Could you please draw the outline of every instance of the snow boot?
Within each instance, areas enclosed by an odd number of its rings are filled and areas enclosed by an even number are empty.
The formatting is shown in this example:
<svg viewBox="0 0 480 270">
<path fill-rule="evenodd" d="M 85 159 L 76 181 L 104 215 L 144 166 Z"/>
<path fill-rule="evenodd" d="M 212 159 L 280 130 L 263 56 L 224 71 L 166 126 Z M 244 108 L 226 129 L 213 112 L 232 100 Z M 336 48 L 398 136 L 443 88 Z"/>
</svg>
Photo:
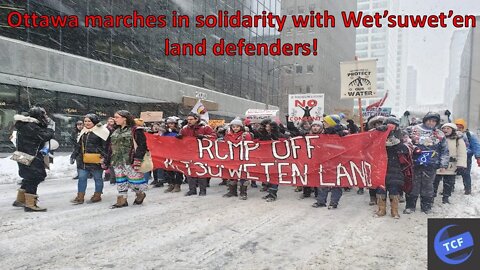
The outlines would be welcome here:
<svg viewBox="0 0 480 270">
<path fill-rule="evenodd" d="M 72 200 L 70 202 L 75 205 L 83 204 L 84 202 L 85 193 L 83 192 L 78 192 L 76 197 Z"/>
<path fill-rule="evenodd" d="M 370 200 L 369 205 L 372 206 L 377 204 L 377 200 L 375 196 L 370 196 Z"/>
<path fill-rule="evenodd" d="M 181 192 L 181 185 L 179 184 L 175 184 L 174 187 L 173 191 L 171 191 L 176 193 L 177 192 Z"/>
<path fill-rule="evenodd" d="M 442 199 L 442 203 L 445 204 L 450 204 L 449 197 L 444 196 Z"/>
<path fill-rule="evenodd" d="M 399 219 L 400 217 L 399 212 L 398 214 L 399 200 L 400 195 L 390 195 L 391 209 L 391 216 L 395 219 Z"/>
<path fill-rule="evenodd" d="M 331 204 L 328 206 L 329 211 L 330 210 L 333 209 L 337 209 L 338 205 L 336 204 L 329 203 Z"/>
<path fill-rule="evenodd" d="M 185 192 L 185 196 L 188 196 L 197 195 L 197 194 L 196 190 L 189 190 L 186 194 Z"/>
<path fill-rule="evenodd" d="M 377 217 L 385 216 L 386 214 L 386 195 L 382 194 L 377 194 L 376 197 L 377 197 L 377 201 L 378 209 L 375 214 L 376 214 Z"/>
<path fill-rule="evenodd" d="M 173 191 L 175 187 L 173 184 L 169 184 L 168 188 L 164 191 L 164 193 L 168 193 L 173 192 Z"/>
<path fill-rule="evenodd" d="M 406 195 L 406 207 L 404 211 L 402 212 L 405 214 L 411 214 L 415 212 L 416 208 L 417 201 L 418 197 L 413 197 Z"/>
<path fill-rule="evenodd" d="M 127 198 L 121 195 L 118 195 L 117 198 L 117 202 L 109 208 L 111 208 L 111 209 L 127 207 L 128 205 L 128 203 Z"/>
<path fill-rule="evenodd" d="M 47 210 L 48 209 L 44 208 L 37 206 L 38 196 L 34 194 L 31 194 L 25 193 L 25 204 L 24 211 L 27 212 L 46 212 Z"/>
<path fill-rule="evenodd" d="M 431 211 L 433 198 L 423 197 L 421 197 L 421 211 L 428 215 L 429 214 L 433 212 Z"/>
<path fill-rule="evenodd" d="M 247 200 L 247 186 L 241 185 L 240 188 L 240 195 L 239 199 L 242 200 Z"/>
<path fill-rule="evenodd" d="M 317 208 L 326 207 L 326 204 L 324 203 L 315 202 L 312 206 L 312 207 Z"/>
<path fill-rule="evenodd" d="M 99 192 L 94 192 L 94 194 L 90 199 L 90 203 L 96 203 L 101 201 L 102 200 L 101 195 L 103 193 Z"/>
<path fill-rule="evenodd" d="M 146 193 L 141 191 L 140 192 L 136 192 L 136 197 L 133 204 L 136 205 L 141 205 L 143 202 L 146 196 Z"/>
<path fill-rule="evenodd" d="M 465 190 L 464 195 L 471 195 L 471 190 L 467 189 L 469 190 Z M 453 194 L 453 189 L 452 192 Z"/>
<path fill-rule="evenodd" d="M 16 207 L 25 207 L 25 190 L 23 189 L 18 189 L 17 192 L 17 197 L 15 201 L 14 201 L 12 205 Z"/>
<path fill-rule="evenodd" d="M 231 197 L 238 196 L 237 191 L 237 183 L 230 183 L 228 186 L 229 190 L 228 193 L 227 193 L 222 196 L 228 198 Z"/>
</svg>

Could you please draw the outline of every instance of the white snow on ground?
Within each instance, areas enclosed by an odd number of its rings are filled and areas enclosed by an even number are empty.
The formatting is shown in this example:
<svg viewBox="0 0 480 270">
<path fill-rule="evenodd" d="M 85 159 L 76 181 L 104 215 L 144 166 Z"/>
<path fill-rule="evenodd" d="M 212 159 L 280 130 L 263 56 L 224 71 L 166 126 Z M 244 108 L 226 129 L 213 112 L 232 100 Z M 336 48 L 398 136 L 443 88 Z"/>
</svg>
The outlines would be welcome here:
<svg viewBox="0 0 480 270">
<path fill-rule="evenodd" d="M 68 164 L 68 157 L 58 157 L 47 180 L 39 186 L 40 205 L 49 208 L 47 213 L 25 213 L 23 209 L 11 207 L 16 193 L 16 164 L 6 159 L 0 160 L 0 182 L 7 184 L 0 185 L 0 269 L 349 269 L 427 269 L 427 218 L 458 217 L 480 217 L 479 170 L 475 168 L 474 179 L 474 196 L 464 196 L 462 180 L 457 178 L 456 191 L 451 199 L 452 205 L 443 205 L 436 200 L 433 214 L 429 216 L 419 212 L 395 220 L 390 217 L 375 218 L 373 214 L 375 207 L 368 205 L 368 195 L 359 196 L 356 192 L 344 193 L 338 210 L 316 209 L 312 208 L 313 199 L 299 200 L 292 187 L 280 186 L 279 199 L 273 203 L 267 203 L 259 198 L 264 194 L 255 189 L 249 189 L 249 200 L 241 201 L 236 198 L 222 198 L 226 188 L 218 186 L 219 180 L 214 179 L 206 197 L 185 197 L 181 194 L 165 194 L 162 188 L 149 189 L 144 205 L 111 210 L 109 206 L 115 201 L 116 188 L 106 183 L 102 203 L 73 206 L 69 202 L 76 194 L 76 181 L 71 180 L 75 166 Z M 93 180 L 89 180 L 88 197 L 93 194 Z M 129 199 L 130 204 L 134 201 L 132 195 Z"/>
</svg>

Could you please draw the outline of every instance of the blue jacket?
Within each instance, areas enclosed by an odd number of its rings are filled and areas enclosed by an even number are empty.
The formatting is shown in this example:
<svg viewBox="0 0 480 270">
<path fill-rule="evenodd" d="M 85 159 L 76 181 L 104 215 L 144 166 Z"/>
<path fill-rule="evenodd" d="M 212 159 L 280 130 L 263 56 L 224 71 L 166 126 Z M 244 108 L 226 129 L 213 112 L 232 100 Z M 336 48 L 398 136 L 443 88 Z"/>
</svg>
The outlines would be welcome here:
<svg viewBox="0 0 480 270">
<path fill-rule="evenodd" d="M 162 136 L 167 136 L 174 137 L 179 133 L 175 130 L 174 130 L 170 132 L 168 132 L 168 131 L 162 134 Z"/>
<path fill-rule="evenodd" d="M 423 124 L 412 126 L 407 128 L 407 131 L 411 139 L 414 146 L 422 152 L 421 154 L 417 154 L 413 157 L 415 165 L 419 165 L 437 168 L 448 168 L 450 156 L 446 139 L 444 133 L 440 129 L 434 128 L 433 129 L 428 127 Z M 422 161 L 429 160 L 423 164 L 419 158 L 425 154 L 429 156 Z"/>
<path fill-rule="evenodd" d="M 475 135 L 471 132 L 467 130 L 464 134 L 463 132 L 463 138 L 467 147 L 467 154 L 470 155 L 474 155 L 476 159 L 477 158 L 480 158 L 480 142 L 477 136 Z M 468 135 L 467 133 L 468 131 Z"/>
</svg>

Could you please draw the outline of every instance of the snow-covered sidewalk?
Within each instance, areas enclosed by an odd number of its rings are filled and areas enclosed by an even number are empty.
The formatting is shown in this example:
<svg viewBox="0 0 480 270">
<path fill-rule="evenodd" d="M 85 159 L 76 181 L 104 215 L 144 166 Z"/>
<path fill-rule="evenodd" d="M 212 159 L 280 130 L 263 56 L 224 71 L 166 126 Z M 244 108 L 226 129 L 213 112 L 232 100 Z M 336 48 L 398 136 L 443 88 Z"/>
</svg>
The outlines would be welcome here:
<svg viewBox="0 0 480 270">
<path fill-rule="evenodd" d="M 263 194 L 256 189 L 249 189 L 249 200 L 241 201 L 236 198 L 222 198 L 226 188 L 218 186 L 219 180 L 215 178 L 205 197 L 185 197 L 181 194 L 165 194 L 162 188 L 148 190 L 144 205 L 111 210 L 109 206 L 115 201 L 116 188 L 106 183 L 103 201 L 97 204 L 88 204 L 73 206 L 69 202 L 76 194 L 76 181 L 71 180 L 75 167 L 68 164 L 68 157 L 57 158 L 48 179 L 39 186 L 40 205 L 49 209 L 47 213 L 25 213 L 23 209 L 11 207 L 18 187 L 11 173 L 17 170 L 5 159 L 0 160 L 0 182 L 12 182 L 0 185 L 0 263 L 2 269 L 427 269 L 427 217 L 480 217 L 480 196 L 478 188 L 478 174 L 474 175 L 474 196 L 463 196 L 461 179 L 457 180 L 456 191 L 451 199 L 453 205 L 443 205 L 436 200 L 433 215 L 427 216 L 420 212 L 410 215 L 402 215 L 398 221 L 389 217 L 375 218 L 373 214 L 375 207 L 368 205 L 368 195 L 358 195 L 353 191 L 343 195 L 338 210 L 316 209 L 312 208 L 313 199 L 299 200 L 292 187 L 281 186 L 278 200 L 273 203 L 267 203 L 260 199 Z M 93 194 L 93 180 L 89 180 L 88 197 Z M 133 194 L 129 199 L 130 205 L 133 200 Z M 188 187 L 182 185 L 183 192 Z"/>
</svg>

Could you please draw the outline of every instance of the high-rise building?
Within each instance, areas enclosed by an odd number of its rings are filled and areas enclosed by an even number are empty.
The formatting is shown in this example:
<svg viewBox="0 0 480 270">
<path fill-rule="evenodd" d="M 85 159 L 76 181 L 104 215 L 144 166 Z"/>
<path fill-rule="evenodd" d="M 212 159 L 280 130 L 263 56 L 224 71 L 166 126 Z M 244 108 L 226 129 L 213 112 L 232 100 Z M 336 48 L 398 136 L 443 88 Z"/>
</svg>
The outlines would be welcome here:
<svg viewBox="0 0 480 270">
<path fill-rule="evenodd" d="M 104 118 L 111 115 L 118 109 L 127 109 L 137 116 L 142 111 L 164 111 L 165 115 L 186 114 L 197 97 L 206 100 L 205 104 L 213 117 L 231 118 L 243 115 L 248 108 L 265 109 L 265 102 L 278 106 L 278 96 L 268 97 L 267 88 L 278 87 L 279 77 L 276 69 L 278 58 L 263 56 L 213 56 L 209 49 L 206 56 L 166 56 L 165 38 L 172 43 L 199 43 L 205 38 L 209 48 L 221 39 L 234 43 L 242 38 L 251 43 L 269 43 L 278 33 L 274 28 L 196 28 L 194 16 L 217 14 L 220 9 L 231 14 L 239 10 L 245 15 L 253 16 L 265 12 L 280 13 L 280 0 L 253 1 L 249 0 L 214 1 L 204 0 L 172 0 L 108 1 L 90 0 L 74 1 L 70 0 L 56 1 L 19 1 L 7 0 L 0 7 L 0 91 L 0 145 L 11 145 L 8 139 L 12 131 L 13 114 L 22 111 L 35 104 L 44 106 L 57 123 L 56 135 L 62 146 L 66 146 L 75 121 L 88 112 L 95 112 Z M 140 15 L 167 16 L 168 27 L 144 28 L 115 28 L 85 27 L 84 15 L 132 15 L 135 9 Z M 46 15 L 76 15 L 80 20 L 80 28 L 10 28 L 6 22 L 7 14 L 13 11 Z M 188 15 L 191 27 L 171 27 L 171 15 L 174 10 L 180 15 Z"/>
<path fill-rule="evenodd" d="M 406 87 L 406 109 L 414 109 L 417 105 L 417 98 L 416 100 L 417 92 L 417 84 L 418 86 L 417 77 L 417 70 L 412 66 L 408 66 L 407 71 L 406 82 L 407 80 Z"/>
<path fill-rule="evenodd" d="M 467 30 L 457 30 L 453 32 L 450 45 L 449 69 L 447 86 L 445 89 L 444 97 L 444 101 L 448 106 L 449 110 L 453 108 L 455 96 L 459 94 L 460 88 L 460 75 L 462 54 L 463 52 L 469 31 Z"/>
<path fill-rule="evenodd" d="M 381 27 L 383 28 L 369 28 L 361 27 L 357 29 L 356 44 L 356 56 L 360 59 L 378 59 L 377 64 L 377 94 L 378 98 L 362 99 L 362 106 L 367 106 L 377 101 L 384 96 L 388 89 L 389 95 L 383 107 L 391 107 L 394 114 L 400 113 L 405 107 L 404 98 L 406 86 L 406 79 L 404 76 L 406 68 L 407 54 L 407 40 L 406 32 L 395 28 Z M 396 13 L 399 8 L 399 0 L 359 0 L 357 3 L 357 9 L 367 14 L 372 14 L 376 12 L 383 14 L 383 10 L 388 10 L 392 13 Z M 358 108 L 356 102 L 354 107 Z M 384 19 L 381 23 L 386 23 Z"/>
<path fill-rule="evenodd" d="M 477 75 L 480 74 L 480 30 L 477 28 L 471 28 L 468 32 L 468 34 L 464 48 L 461 57 L 460 71 L 459 76 L 460 80 L 459 87 L 459 93 L 455 96 L 453 114 L 455 118 L 463 118 L 467 121 L 469 130 L 478 134 L 480 133 L 480 80 Z M 480 20 L 480 16 L 476 16 L 477 21 Z"/>
<path fill-rule="evenodd" d="M 346 10 L 356 11 L 356 5 L 355 1 L 346 0 L 332 1 L 304 0 L 282 0 L 282 15 L 302 15 L 309 14 L 312 10 L 323 14 L 323 10 L 328 10 L 329 14 L 335 16 L 337 22 L 334 28 L 330 27 L 326 28 L 317 27 L 311 28 L 294 28 L 292 22 L 287 23 L 286 27 L 281 33 L 282 41 L 290 43 L 312 43 L 313 38 L 317 38 L 319 47 L 317 56 L 298 56 L 282 57 L 281 64 L 278 69 L 280 73 L 281 83 L 278 94 L 281 98 L 282 109 L 283 113 L 288 111 L 288 94 L 315 93 L 325 93 L 325 113 L 338 113 L 342 112 L 347 113 L 352 111 L 352 100 L 340 100 L 340 70 L 339 63 L 345 61 L 353 61 L 355 56 L 355 28 L 345 28 L 341 22 L 340 12 Z"/>
</svg>

